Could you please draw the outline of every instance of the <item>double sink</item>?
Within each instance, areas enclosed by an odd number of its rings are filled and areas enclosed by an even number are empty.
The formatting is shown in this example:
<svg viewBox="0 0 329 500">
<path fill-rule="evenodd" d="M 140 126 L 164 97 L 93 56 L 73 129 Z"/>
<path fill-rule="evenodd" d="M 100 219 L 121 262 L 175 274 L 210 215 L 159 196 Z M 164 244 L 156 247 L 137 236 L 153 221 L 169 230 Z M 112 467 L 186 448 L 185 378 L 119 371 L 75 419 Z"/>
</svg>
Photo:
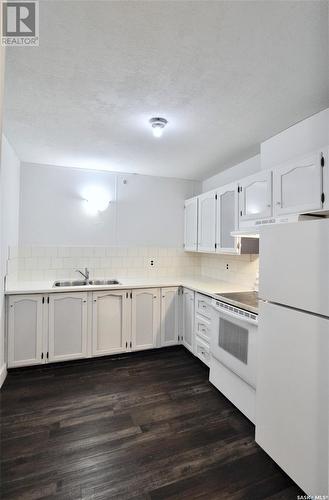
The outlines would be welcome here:
<svg viewBox="0 0 329 500">
<path fill-rule="evenodd" d="M 119 281 L 115 279 L 96 279 L 94 280 L 73 280 L 59 281 L 55 281 L 53 287 L 72 287 L 77 286 L 75 287 L 86 286 L 101 286 L 120 285 Z"/>
</svg>

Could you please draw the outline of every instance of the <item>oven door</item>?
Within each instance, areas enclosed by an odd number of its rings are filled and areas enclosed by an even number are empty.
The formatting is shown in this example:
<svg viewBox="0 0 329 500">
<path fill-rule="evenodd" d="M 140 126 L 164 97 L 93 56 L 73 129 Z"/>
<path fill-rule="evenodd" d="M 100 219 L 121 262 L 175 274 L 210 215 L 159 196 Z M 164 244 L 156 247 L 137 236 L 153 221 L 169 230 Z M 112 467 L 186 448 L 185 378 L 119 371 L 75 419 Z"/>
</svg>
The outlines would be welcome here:
<svg viewBox="0 0 329 500">
<path fill-rule="evenodd" d="M 211 338 L 211 353 L 216 359 L 250 385 L 255 388 L 256 386 L 256 348 L 257 322 L 247 318 L 243 319 L 230 312 L 214 310 L 213 323 Z"/>
</svg>

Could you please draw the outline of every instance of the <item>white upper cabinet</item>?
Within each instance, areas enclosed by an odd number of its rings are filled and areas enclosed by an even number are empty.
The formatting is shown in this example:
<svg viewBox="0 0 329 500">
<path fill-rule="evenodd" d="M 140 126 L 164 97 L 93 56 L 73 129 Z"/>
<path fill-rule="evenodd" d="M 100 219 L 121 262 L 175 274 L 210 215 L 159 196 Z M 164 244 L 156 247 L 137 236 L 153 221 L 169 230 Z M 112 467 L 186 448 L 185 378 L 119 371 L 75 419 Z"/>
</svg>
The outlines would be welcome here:
<svg viewBox="0 0 329 500">
<path fill-rule="evenodd" d="M 93 315 L 92 338 L 92 355 L 101 355 L 119 353 L 126 350 L 130 341 L 131 322 L 130 291 L 122 290 L 116 291 L 108 291 L 93 293 Z"/>
<path fill-rule="evenodd" d="M 216 251 L 224 253 L 238 253 L 238 239 L 231 236 L 231 232 L 237 230 L 238 220 L 238 207 L 237 184 L 233 183 L 220 188 L 217 192 L 217 228 L 216 235 L 217 233 Z"/>
<path fill-rule="evenodd" d="M 88 332 L 87 309 L 88 305 L 87 300 L 87 293 L 83 292 L 81 293 L 58 293 L 49 295 L 49 308 L 48 312 L 49 316 L 48 322 L 49 326 L 48 332 L 49 338 L 49 362 L 62 361 L 87 357 L 87 338 Z"/>
<path fill-rule="evenodd" d="M 323 167 L 321 163 L 325 161 L 320 152 L 315 154 L 310 155 L 299 160 L 290 162 L 273 169 L 273 178 L 274 194 L 273 198 L 274 204 L 274 215 L 278 216 L 288 214 L 299 214 L 322 209 L 323 202 L 322 198 L 323 188 Z"/>
<path fill-rule="evenodd" d="M 216 234 L 216 192 L 209 192 L 204 194 L 203 194 L 198 197 L 198 251 L 209 252 L 215 252 Z"/>
<path fill-rule="evenodd" d="M 167 346 L 174 345 L 178 343 L 179 327 L 179 287 L 170 287 L 166 288 L 162 288 L 161 291 L 161 347 Z"/>
<path fill-rule="evenodd" d="M 183 317 L 182 321 L 183 325 L 183 345 L 193 353 L 194 351 L 194 292 L 185 288 L 183 291 Z"/>
<path fill-rule="evenodd" d="M 153 348 L 157 346 L 157 341 L 160 334 L 160 293 L 159 289 L 138 289 L 132 291 L 132 331 L 131 335 L 132 343 L 131 348 L 134 350 L 139 350 Z"/>
<path fill-rule="evenodd" d="M 43 350 L 43 308 L 44 298 L 40 295 L 21 295 L 9 297 L 8 338 L 8 367 L 16 367 L 28 365 L 39 364 L 45 362 L 45 356 Z"/>
<path fill-rule="evenodd" d="M 184 249 L 187 251 L 197 251 L 198 227 L 198 198 L 196 197 L 185 201 L 185 214 L 184 237 Z"/>
<path fill-rule="evenodd" d="M 240 181 L 239 182 L 239 227 L 246 226 L 245 222 L 249 222 L 258 219 L 271 217 L 272 213 L 272 175 L 271 171 L 261 171 Z"/>
</svg>

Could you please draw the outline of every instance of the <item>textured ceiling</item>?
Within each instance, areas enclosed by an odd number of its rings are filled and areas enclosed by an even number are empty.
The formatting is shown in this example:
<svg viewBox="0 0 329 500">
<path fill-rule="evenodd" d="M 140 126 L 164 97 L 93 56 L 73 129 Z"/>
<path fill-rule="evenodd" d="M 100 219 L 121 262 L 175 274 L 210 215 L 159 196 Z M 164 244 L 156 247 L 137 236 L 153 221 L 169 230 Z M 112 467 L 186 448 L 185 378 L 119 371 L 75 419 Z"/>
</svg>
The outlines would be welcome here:
<svg viewBox="0 0 329 500">
<path fill-rule="evenodd" d="M 40 48 L 8 48 L 7 55 L 5 101 L 5 132 L 23 161 L 198 179 L 202 179 L 258 152 L 261 141 L 302 119 L 328 106 L 328 2 L 319 1 L 64 1 L 40 0 Z M 153 139 L 148 121 L 151 116 L 165 116 L 169 122 L 162 139 Z"/>
</svg>

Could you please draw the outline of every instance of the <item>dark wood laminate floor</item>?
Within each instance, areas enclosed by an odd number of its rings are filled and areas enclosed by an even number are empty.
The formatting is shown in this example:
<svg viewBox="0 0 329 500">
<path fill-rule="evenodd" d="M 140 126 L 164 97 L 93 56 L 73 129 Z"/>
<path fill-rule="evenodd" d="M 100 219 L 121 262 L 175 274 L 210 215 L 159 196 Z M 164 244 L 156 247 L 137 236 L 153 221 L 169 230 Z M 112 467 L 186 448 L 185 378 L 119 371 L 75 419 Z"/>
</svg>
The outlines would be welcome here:
<svg viewBox="0 0 329 500">
<path fill-rule="evenodd" d="M 296 486 L 254 442 L 254 427 L 237 409 L 208 382 L 208 370 L 182 347 L 135 354 L 126 357 L 99 359 L 10 372 L 2 390 L 1 401 L 2 430 L 1 441 L 1 477 L 2 499 L 120 499 L 269 499 L 273 500 L 294 499 L 301 493 Z"/>
</svg>

